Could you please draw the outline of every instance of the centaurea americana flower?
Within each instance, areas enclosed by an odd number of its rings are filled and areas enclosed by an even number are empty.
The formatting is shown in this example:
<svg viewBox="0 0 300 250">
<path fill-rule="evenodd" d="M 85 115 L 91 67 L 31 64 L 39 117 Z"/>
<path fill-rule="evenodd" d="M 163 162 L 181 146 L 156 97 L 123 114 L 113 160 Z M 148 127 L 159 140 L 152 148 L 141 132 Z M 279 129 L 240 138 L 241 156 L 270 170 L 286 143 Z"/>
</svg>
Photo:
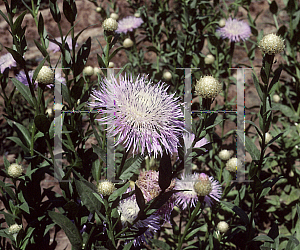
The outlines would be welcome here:
<svg viewBox="0 0 300 250">
<path fill-rule="evenodd" d="M 16 67 L 16 62 L 13 57 L 10 53 L 8 53 L 6 54 L 1 56 L 0 59 L 0 73 L 3 73 L 6 68 Z"/>
<path fill-rule="evenodd" d="M 230 17 L 231 18 L 227 19 L 224 27 L 217 29 L 217 31 L 223 39 L 228 39 L 232 42 L 236 42 L 243 41 L 247 40 L 250 36 L 251 34 L 251 30 L 249 25 L 247 22 L 238 20 L 237 19 L 233 19 Z"/>
<path fill-rule="evenodd" d="M 127 150 L 132 149 L 133 154 L 140 152 L 142 154 L 148 153 L 149 154 L 153 153 L 156 158 L 159 152 L 162 156 L 163 149 L 170 153 L 174 152 L 179 144 L 179 137 L 184 129 L 183 115 L 177 98 L 174 98 L 174 94 L 170 95 L 167 92 L 167 88 L 161 83 L 154 85 L 144 77 L 137 77 L 135 80 L 132 76 L 126 77 L 119 76 L 119 83 L 116 78 L 112 76 L 111 80 L 105 79 L 100 83 L 100 90 L 94 90 L 91 96 L 95 102 L 90 102 L 89 106 L 99 109 L 103 115 L 99 121 L 107 125 L 108 136 L 115 137 L 115 145 L 123 144 Z"/>
<path fill-rule="evenodd" d="M 181 191 L 176 193 L 176 203 L 179 207 L 183 209 L 183 210 L 187 208 L 187 206 L 195 207 L 198 201 L 199 193 L 201 197 L 204 194 L 204 201 L 208 206 L 212 206 L 214 200 L 218 202 L 221 197 L 222 193 L 221 186 L 213 177 L 210 177 L 203 173 L 199 174 L 200 173 L 193 173 L 195 174 L 190 174 L 186 176 L 182 175 L 180 180 L 176 180 L 176 183 L 174 189 L 177 190 L 188 190 L 186 191 Z M 205 189 L 206 193 L 202 193 Z"/>
<path fill-rule="evenodd" d="M 118 33 L 122 33 L 126 34 L 127 32 L 132 31 L 140 26 L 143 22 L 142 18 L 138 17 L 130 16 L 124 18 L 118 22 L 118 27 L 116 31 Z"/>
</svg>

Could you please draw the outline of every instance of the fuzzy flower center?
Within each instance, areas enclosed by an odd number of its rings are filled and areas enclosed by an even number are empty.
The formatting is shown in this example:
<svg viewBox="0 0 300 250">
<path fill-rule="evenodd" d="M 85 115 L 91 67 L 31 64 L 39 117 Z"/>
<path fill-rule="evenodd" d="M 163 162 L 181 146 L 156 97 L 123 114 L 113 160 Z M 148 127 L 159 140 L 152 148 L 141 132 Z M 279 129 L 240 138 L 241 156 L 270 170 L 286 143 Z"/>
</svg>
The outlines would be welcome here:
<svg viewBox="0 0 300 250">
<path fill-rule="evenodd" d="M 212 185 L 210 180 L 208 176 L 206 175 L 201 175 L 198 180 L 194 183 L 194 189 L 198 196 L 205 196 L 210 194 L 212 190 Z"/>
<path fill-rule="evenodd" d="M 137 204 L 134 200 L 128 199 L 129 200 L 124 200 L 124 202 L 120 204 L 119 208 L 118 209 L 121 214 L 121 221 L 123 225 L 127 222 L 131 224 L 133 223 L 133 222 L 137 217 L 140 209 L 139 208 Z"/>
</svg>

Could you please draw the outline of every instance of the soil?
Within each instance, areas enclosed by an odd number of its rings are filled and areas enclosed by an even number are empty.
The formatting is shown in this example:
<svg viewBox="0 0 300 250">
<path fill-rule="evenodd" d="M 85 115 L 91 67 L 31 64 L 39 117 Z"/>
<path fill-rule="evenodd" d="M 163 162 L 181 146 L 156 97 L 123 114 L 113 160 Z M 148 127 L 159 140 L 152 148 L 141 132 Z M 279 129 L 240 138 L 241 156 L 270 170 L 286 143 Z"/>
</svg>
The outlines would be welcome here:
<svg viewBox="0 0 300 250">
<path fill-rule="evenodd" d="M 76 1 L 78 12 L 77 22 L 75 28 L 76 34 L 83 29 L 88 27 L 78 39 L 78 47 L 88 39 L 88 37 L 92 37 L 92 44 L 91 53 L 87 64 L 94 67 L 98 66 L 97 59 L 97 53 L 100 54 L 101 50 L 98 41 L 103 45 L 105 45 L 103 34 L 103 30 L 101 26 L 100 16 L 95 10 L 95 5 L 87 0 Z M 253 1 L 250 6 L 250 13 L 253 19 L 258 13 L 262 11 L 256 22 L 258 31 L 263 30 L 265 34 L 276 32 L 272 15 L 269 10 L 269 5 L 267 1 Z M 39 38 L 33 18 L 27 13 L 22 24 L 27 25 L 26 35 L 28 44 L 28 51 L 25 57 L 26 60 L 42 60 L 42 56 L 34 44 L 34 40 Z M 248 107 L 261 104 L 255 89 L 251 75 L 251 70 L 245 70 L 245 106 Z M 45 27 L 51 37 L 55 38 L 59 36 L 59 30 L 50 13 L 50 9 L 46 8 L 40 11 L 44 18 Z M 8 30 L 8 25 L 1 16 L 0 19 L 0 41 L 3 46 L 12 47 L 12 38 Z M 243 47 L 236 47 L 234 55 L 233 65 L 240 63 L 249 64 L 247 56 Z M 70 250 L 71 246 L 62 229 L 57 236 L 57 249 L 65 249 Z M 124 52 L 118 52 L 113 61 L 116 67 L 121 67 L 126 64 L 128 60 Z M 126 0 L 120 0 L 118 1 L 120 19 L 132 13 L 126 8 L 127 4 Z M 261 53 L 257 48 L 254 61 L 255 69 L 258 76 L 262 60 Z M 60 192 L 58 184 L 51 182 L 52 178 L 49 175 L 41 184 L 44 189 L 55 184 L 55 191 Z M 70 25 L 63 17 L 61 23 L 64 35 L 69 31 Z M 11 149 L 4 153 L 10 162 L 14 162 L 16 156 Z M 243 19 L 247 19 L 247 12 L 240 7 L 238 13 L 238 18 Z M 60 53 L 51 54 L 51 62 L 54 66 L 59 59 Z M 279 14 L 281 20 L 289 21 L 285 11 L 281 11 Z M 284 4 L 282 0 L 276 0 L 280 10 L 284 8 Z M 0 2 L 0 10 L 6 14 L 6 10 L 3 2 Z M 3 100 L 0 99 L 0 117 L 3 112 Z M 3 154 L 0 157 L 0 168 L 3 168 Z M 58 4 L 62 14 L 62 0 L 58 0 Z M 232 97 L 236 95 L 236 91 L 233 88 L 231 95 Z M 5 48 L 0 52 L 0 56 L 6 53 Z M 279 64 L 282 60 L 280 56 L 276 57 Z M 106 8 L 108 2 L 104 1 L 102 5 Z M 246 160 L 250 160 L 250 157 L 247 153 Z M 282 78 L 288 78 L 283 73 Z M 247 45 L 251 46 L 251 42 L 247 42 Z M 231 129 L 231 126 L 224 129 L 227 130 Z M 245 119 L 250 119 L 248 114 Z M 205 54 L 207 48 L 202 52 Z M 150 56 L 150 60 L 155 59 Z M 2 143 L 4 143 L 5 137 Z M 0 208 L 2 209 L 1 203 Z"/>
</svg>

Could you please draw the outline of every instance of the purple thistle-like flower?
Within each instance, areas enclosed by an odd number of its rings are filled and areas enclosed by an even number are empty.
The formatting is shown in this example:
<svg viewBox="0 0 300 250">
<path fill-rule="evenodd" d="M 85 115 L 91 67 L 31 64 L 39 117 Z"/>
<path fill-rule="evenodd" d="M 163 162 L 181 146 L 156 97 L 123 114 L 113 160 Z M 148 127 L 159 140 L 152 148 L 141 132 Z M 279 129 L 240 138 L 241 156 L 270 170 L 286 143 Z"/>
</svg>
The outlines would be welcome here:
<svg viewBox="0 0 300 250">
<path fill-rule="evenodd" d="M 205 195 L 204 200 L 208 206 L 212 206 L 214 200 L 219 201 L 222 195 L 222 191 L 221 186 L 213 177 L 209 177 L 205 174 L 204 173 L 198 174 L 200 173 L 196 173 L 185 176 L 182 173 L 181 179 L 176 180 L 176 183 L 174 189 L 177 190 L 190 190 L 188 191 L 183 191 L 176 193 L 176 203 L 182 210 L 186 209 L 188 205 L 192 207 L 195 207 L 197 202 L 198 202 L 198 196 L 194 188 L 195 183 L 206 177 L 210 182 L 210 186 L 211 190 L 208 195 Z"/>
<path fill-rule="evenodd" d="M 138 18 L 133 16 L 129 16 L 124 18 L 118 22 L 118 27 L 116 31 L 118 33 L 122 33 L 126 34 L 128 31 L 132 31 L 140 26 L 143 22 L 142 18 Z"/>
<path fill-rule="evenodd" d="M 135 79 L 132 77 L 119 77 L 119 84 L 116 78 L 112 75 L 111 80 L 105 79 L 100 83 L 100 91 L 94 90 L 91 96 L 96 102 L 90 102 L 89 106 L 100 109 L 102 113 L 107 115 L 97 120 L 107 125 L 108 136 L 115 137 L 115 145 L 123 143 L 128 152 L 131 147 L 134 154 L 140 151 L 143 155 L 146 151 L 149 154 L 153 153 L 155 157 L 163 152 L 163 147 L 168 152 L 173 153 L 179 144 L 179 137 L 184 129 L 184 122 L 180 120 L 183 116 L 178 102 L 179 98 L 174 98 L 174 94 L 170 95 L 167 92 L 167 88 L 161 83 L 154 85 L 144 77 L 139 77 Z"/>
<path fill-rule="evenodd" d="M 235 19 L 233 19 L 230 17 L 226 22 L 225 26 L 221 28 L 217 29 L 217 34 L 218 32 L 223 39 L 229 38 L 228 39 L 232 42 L 238 42 L 242 40 L 244 41 L 249 38 L 251 34 L 251 30 L 249 25 L 248 23 L 244 21 L 240 21 Z"/>
<path fill-rule="evenodd" d="M 133 226 L 143 231 L 142 234 L 138 235 L 134 240 L 134 244 L 135 246 L 140 245 L 144 242 L 146 242 L 147 243 L 149 239 L 153 238 L 154 234 L 160 229 L 160 219 L 158 215 L 154 214 L 151 215 L 145 219 L 136 221 Z M 124 226 L 131 225 L 138 216 L 138 214 L 140 210 L 136 201 L 136 197 L 135 194 L 125 199 L 121 200 L 117 209 L 120 215 L 122 225 Z"/>
<path fill-rule="evenodd" d="M 3 73 L 6 68 L 16 67 L 16 62 L 13 57 L 10 53 L 8 53 L 0 57 L 0 73 Z"/>
<path fill-rule="evenodd" d="M 51 51 L 53 51 L 53 53 L 59 52 L 60 51 L 60 47 L 56 44 L 50 41 L 48 49 Z M 65 42 L 67 45 L 68 43 L 68 47 L 70 48 L 71 51 L 72 49 L 72 38 L 68 36 Z M 60 43 L 62 43 L 62 42 L 60 37 L 54 39 L 56 40 L 56 41 Z M 76 42 L 75 48 L 76 47 L 78 46 Z"/>
</svg>

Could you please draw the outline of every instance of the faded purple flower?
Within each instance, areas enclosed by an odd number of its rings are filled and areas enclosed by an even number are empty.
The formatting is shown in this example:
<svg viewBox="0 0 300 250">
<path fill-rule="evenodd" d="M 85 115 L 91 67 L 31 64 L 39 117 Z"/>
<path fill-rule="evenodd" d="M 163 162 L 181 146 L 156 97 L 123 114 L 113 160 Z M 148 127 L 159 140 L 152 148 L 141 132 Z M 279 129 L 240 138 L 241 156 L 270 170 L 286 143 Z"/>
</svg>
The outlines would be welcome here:
<svg viewBox="0 0 300 250">
<path fill-rule="evenodd" d="M 18 66 L 16 64 L 16 62 L 13 57 L 10 53 L 8 53 L 0 57 L 0 74 L 1 72 L 2 74 L 7 67 L 9 68 Z"/>
<path fill-rule="evenodd" d="M 192 133 L 184 133 L 183 136 L 185 147 L 185 154 L 187 154 L 187 150 L 192 147 L 193 142 L 195 138 L 195 135 Z M 210 142 L 204 137 L 204 138 L 200 139 L 202 140 L 197 141 L 195 145 L 194 144 L 194 148 L 200 148 L 204 146 Z"/>
<path fill-rule="evenodd" d="M 56 44 L 50 41 L 48 49 L 54 52 L 55 53 L 60 51 L 60 47 Z M 66 41 L 64 42 L 67 43 L 69 48 L 70 48 L 71 51 L 72 49 L 72 39 L 71 37 L 67 37 Z M 60 43 L 62 43 L 61 38 L 59 37 L 54 39 L 56 40 L 56 41 Z M 75 48 L 76 47 L 78 46 L 76 42 Z"/>
<path fill-rule="evenodd" d="M 226 23 L 224 27 L 217 29 L 217 34 L 218 32 L 223 39 L 229 38 L 228 39 L 232 42 L 238 42 L 242 40 L 243 41 L 247 40 L 250 36 L 251 35 L 251 31 L 250 27 L 248 23 L 244 21 L 241 21 L 234 19 L 230 18 L 226 20 Z"/>
<path fill-rule="evenodd" d="M 128 77 L 119 76 L 119 83 L 114 76 L 111 76 L 111 80 L 105 79 L 100 83 L 100 91 L 94 90 L 91 96 L 95 101 L 87 104 L 94 108 L 100 108 L 101 114 L 108 114 L 97 120 L 107 124 L 108 135 L 115 138 L 115 145 L 123 143 L 128 152 L 132 148 L 133 154 L 140 152 L 143 154 L 147 153 L 149 154 L 153 153 L 156 158 L 159 152 L 162 156 L 163 149 L 170 153 L 174 152 L 179 144 L 179 138 L 184 129 L 184 122 L 181 120 L 183 116 L 179 103 L 178 105 L 179 98 L 174 98 L 174 94 L 170 95 L 167 92 L 167 88 L 161 83 L 154 85 L 144 77 L 138 77 L 134 80 L 132 76 Z"/>
<path fill-rule="evenodd" d="M 187 208 L 187 206 L 195 207 L 198 200 L 198 196 L 195 190 L 194 186 L 196 182 L 201 181 L 206 178 L 209 181 L 210 187 L 209 191 L 207 195 L 205 195 L 204 200 L 209 207 L 213 204 L 213 200 L 217 201 L 221 198 L 222 194 L 222 191 L 221 186 L 213 177 L 209 177 L 205 174 L 204 173 L 198 174 L 200 173 L 196 173 L 185 176 L 182 173 L 181 179 L 176 180 L 176 183 L 174 189 L 177 190 L 188 190 L 190 191 L 185 191 L 177 192 L 176 195 L 176 203 L 179 207 L 183 209 L 183 210 Z"/>
<path fill-rule="evenodd" d="M 134 245 L 136 246 L 140 245 L 144 242 L 146 242 L 147 243 L 149 239 L 153 238 L 154 234 L 160 229 L 160 219 L 158 215 L 154 214 L 151 215 L 145 219 L 136 221 L 133 226 L 139 229 L 141 233 L 141 234 L 137 236 L 134 240 Z M 118 207 L 117 208 L 120 215 L 122 225 L 125 227 L 125 226 L 130 225 L 137 219 L 139 211 L 140 211 L 139 207 L 136 201 L 136 197 L 135 194 L 125 199 L 121 200 Z"/>
<path fill-rule="evenodd" d="M 126 34 L 128 31 L 132 31 L 140 26 L 143 22 L 142 18 L 138 18 L 133 16 L 129 16 L 124 18 L 118 22 L 118 27 L 116 31 L 118 33 L 122 33 Z"/>
</svg>

